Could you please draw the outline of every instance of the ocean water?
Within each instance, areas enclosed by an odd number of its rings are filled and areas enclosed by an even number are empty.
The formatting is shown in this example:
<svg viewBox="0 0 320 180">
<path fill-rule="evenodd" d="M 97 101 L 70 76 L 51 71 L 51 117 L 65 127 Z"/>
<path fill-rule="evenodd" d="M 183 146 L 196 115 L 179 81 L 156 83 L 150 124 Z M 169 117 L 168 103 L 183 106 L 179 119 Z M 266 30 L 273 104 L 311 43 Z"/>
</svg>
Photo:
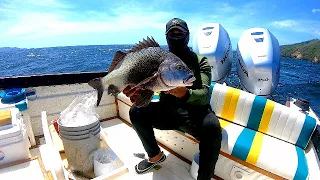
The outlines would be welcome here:
<svg viewBox="0 0 320 180">
<path fill-rule="evenodd" d="M 61 47 L 43 48 L 29 49 L 7 48 L 0 48 L 0 61 L 1 65 L 0 72 L 0 78 L 12 76 L 21 76 L 41 74 L 72 73 L 70 72 L 97 72 L 106 71 L 111 63 L 114 54 L 117 50 L 128 51 L 133 45 L 100 45 L 98 46 L 77 46 Z M 272 95 L 275 101 L 284 104 L 288 97 L 301 98 L 309 100 L 311 106 L 318 116 L 320 116 L 320 63 L 317 64 L 312 62 L 282 57 L 281 59 L 280 80 L 277 88 Z M 228 78 L 231 83 L 231 86 L 238 87 L 239 81 L 236 71 L 236 63 L 235 59 L 232 64 L 232 72 Z"/>
</svg>

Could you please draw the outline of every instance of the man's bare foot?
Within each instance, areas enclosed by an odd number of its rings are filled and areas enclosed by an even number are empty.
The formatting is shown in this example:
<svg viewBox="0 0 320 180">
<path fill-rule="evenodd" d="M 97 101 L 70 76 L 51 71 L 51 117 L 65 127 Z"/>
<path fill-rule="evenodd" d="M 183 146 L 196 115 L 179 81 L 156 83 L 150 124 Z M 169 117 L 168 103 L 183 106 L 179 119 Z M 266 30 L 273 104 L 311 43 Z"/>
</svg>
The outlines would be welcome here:
<svg viewBox="0 0 320 180">
<path fill-rule="evenodd" d="M 162 151 L 160 152 L 159 153 L 159 154 L 151 158 L 149 158 L 149 162 L 156 162 L 157 161 L 162 157 L 163 153 Z"/>
</svg>

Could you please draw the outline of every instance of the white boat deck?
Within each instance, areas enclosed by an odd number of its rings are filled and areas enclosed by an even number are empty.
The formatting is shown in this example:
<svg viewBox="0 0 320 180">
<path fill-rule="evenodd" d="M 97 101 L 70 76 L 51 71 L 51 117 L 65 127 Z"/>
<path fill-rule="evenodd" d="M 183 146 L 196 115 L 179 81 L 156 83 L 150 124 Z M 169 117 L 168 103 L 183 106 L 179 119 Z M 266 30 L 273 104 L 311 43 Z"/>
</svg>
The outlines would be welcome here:
<svg viewBox="0 0 320 180">
<path fill-rule="evenodd" d="M 111 178 L 106 178 L 109 180 L 122 180 L 126 179 L 135 180 L 194 180 L 189 172 L 191 165 L 182 160 L 164 149 L 160 147 L 163 152 L 167 155 L 167 159 L 165 161 L 148 172 L 143 174 L 136 174 L 134 167 L 137 163 L 139 163 L 142 159 L 133 155 L 136 153 L 144 153 L 147 158 L 147 153 L 145 152 L 141 142 L 136 133 L 132 128 L 117 118 L 102 122 L 101 123 L 102 130 L 107 134 L 107 143 L 110 148 L 114 151 L 124 164 L 127 169 L 121 173 Z M 37 156 L 41 155 L 42 160 L 47 170 L 47 166 L 51 163 L 47 149 L 46 144 L 42 144 L 39 148 L 31 149 L 31 156 Z M 39 141 L 44 142 L 43 137 Z"/>
<path fill-rule="evenodd" d="M 147 156 L 146 152 L 145 152 L 140 140 L 134 129 L 133 129 L 118 119 L 107 121 L 101 123 L 103 130 L 107 133 L 108 137 L 108 144 L 113 150 L 128 167 L 129 171 L 125 176 L 127 179 L 156 180 L 165 180 L 163 179 L 172 180 L 193 180 L 189 172 L 190 168 L 190 164 L 183 161 L 174 155 L 163 149 L 162 150 L 167 156 L 167 158 L 162 164 L 148 172 L 144 174 L 140 175 L 135 173 L 134 166 L 142 160 L 134 155 L 134 153 L 143 153 Z"/>
</svg>

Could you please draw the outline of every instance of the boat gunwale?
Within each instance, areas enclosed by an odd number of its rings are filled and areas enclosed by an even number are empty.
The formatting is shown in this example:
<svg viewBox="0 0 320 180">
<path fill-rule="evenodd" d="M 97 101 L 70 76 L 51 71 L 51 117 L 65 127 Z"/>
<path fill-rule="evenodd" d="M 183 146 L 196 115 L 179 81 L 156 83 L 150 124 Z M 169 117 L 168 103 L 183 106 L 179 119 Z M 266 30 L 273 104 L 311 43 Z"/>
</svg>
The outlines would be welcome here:
<svg viewBox="0 0 320 180">
<path fill-rule="evenodd" d="M 109 73 L 107 71 L 105 72 L 80 72 L 70 73 L 48 74 L 42 74 L 36 75 L 22 76 L 0 77 L 0 89 L 21 88 L 37 87 L 42 86 L 49 86 L 62 85 L 73 84 L 86 83 L 90 81 L 91 79 L 98 78 L 105 76 Z"/>
</svg>

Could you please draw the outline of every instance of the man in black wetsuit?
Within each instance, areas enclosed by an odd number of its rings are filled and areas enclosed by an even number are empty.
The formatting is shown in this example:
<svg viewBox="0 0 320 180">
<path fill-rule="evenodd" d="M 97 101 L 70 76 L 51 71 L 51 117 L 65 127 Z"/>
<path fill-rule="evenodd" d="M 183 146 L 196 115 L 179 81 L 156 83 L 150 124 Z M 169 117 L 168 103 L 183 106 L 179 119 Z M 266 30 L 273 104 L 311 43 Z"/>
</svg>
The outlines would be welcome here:
<svg viewBox="0 0 320 180">
<path fill-rule="evenodd" d="M 200 141 L 199 149 L 200 149 L 198 180 L 207 180 L 213 177 L 215 165 L 217 161 L 220 150 L 222 137 L 220 124 L 215 114 L 208 103 L 209 93 L 209 89 L 211 82 L 211 69 L 206 58 L 198 56 L 188 48 L 189 36 L 189 30 L 187 24 L 184 20 L 178 18 L 174 18 L 167 23 L 166 28 L 166 39 L 169 47 L 169 51 L 180 57 L 189 68 L 194 71 L 196 79 L 190 87 L 178 87 L 169 91 L 160 92 L 160 102 L 151 102 L 148 106 L 139 108 L 134 105 L 131 108 L 129 113 L 131 122 L 141 141 L 148 155 L 149 159 L 143 160 L 134 167 L 138 174 L 146 172 L 166 159 L 165 155 L 158 146 L 155 138 L 153 128 L 164 130 L 179 130 L 188 133 Z M 126 90 L 122 91 L 134 102 L 134 98 L 143 94 L 143 90 L 139 90 L 129 94 Z"/>
</svg>

